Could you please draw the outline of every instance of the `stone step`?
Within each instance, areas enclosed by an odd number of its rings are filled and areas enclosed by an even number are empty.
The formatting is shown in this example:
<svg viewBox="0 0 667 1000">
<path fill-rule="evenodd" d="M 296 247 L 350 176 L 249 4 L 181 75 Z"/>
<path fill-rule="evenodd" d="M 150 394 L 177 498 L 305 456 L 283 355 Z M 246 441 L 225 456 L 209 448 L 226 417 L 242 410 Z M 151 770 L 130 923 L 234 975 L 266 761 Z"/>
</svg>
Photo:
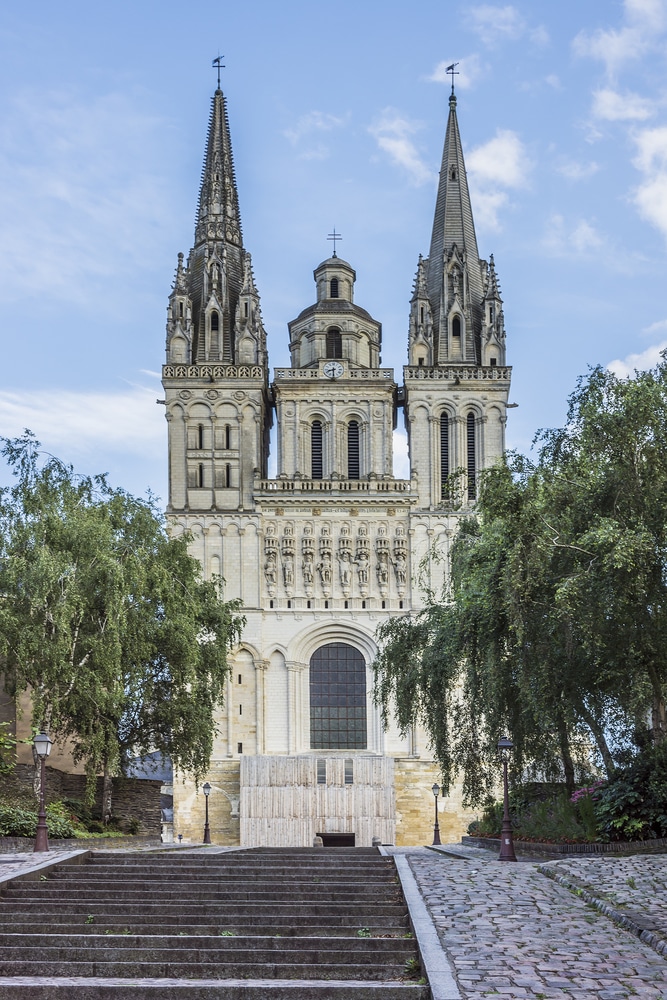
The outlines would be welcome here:
<svg viewBox="0 0 667 1000">
<path fill-rule="evenodd" d="M 295 918 L 286 918 L 281 922 L 268 923 L 259 915 L 254 923 L 239 919 L 232 924 L 228 921 L 213 923 L 204 918 L 184 920 L 176 915 L 158 919 L 135 913 L 129 921 L 127 915 L 117 914 L 112 916 L 102 915 L 89 924 L 87 918 L 78 914 L 76 923 L 61 919 L 54 923 L 57 933 L 70 936 L 102 934 L 106 930 L 123 929 L 129 925 L 134 935 L 175 935 L 180 937 L 182 933 L 206 936 L 219 936 L 224 932 L 235 937 L 278 937 L 282 938 L 325 937 L 349 937 L 361 929 L 369 931 L 369 937 L 410 940 L 407 917 L 403 921 L 383 922 L 366 917 L 363 927 L 359 922 L 331 923 L 296 922 Z M 35 920 L 14 919 L 0 924 L 0 943 L 11 943 L 10 938 L 14 935 L 34 934 Z M 44 927 L 44 934 L 49 933 L 48 927 Z"/>
<path fill-rule="evenodd" d="M 329 901 L 333 904 L 367 905 L 376 899 L 380 905 L 401 904 L 396 890 L 373 893 L 355 893 L 333 889 L 309 892 L 296 887 L 291 893 L 287 888 L 274 891 L 270 886 L 257 889 L 252 888 L 231 890 L 210 888 L 193 889 L 157 886 L 128 888 L 121 883 L 115 892 L 110 888 L 97 890 L 89 886 L 78 890 L 68 885 L 65 889 L 45 886 L 36 891 L 33 883 L 26 883 L 23 887 L 8 889 L 6 896 L 7 901 L 21 902 L 58 900 L 64 902 L 76 902 L 86 906 L 86 901 L 112 902 L 121 896 L 128 903 L 140 901 L 168 904 L 174 901 L 180 903 L 186 897 L 191 904 L 195 902 L 203 904 L 219 902 L 233 904 L 289 903 L 293 906 L 304 904 L 316 905 L 323 901 Z"/>
<path fill-rule="evenodd" d="M 276 870 L 249 868 L 220 869 L 184 868 L 169 869 L 170 878 L 177 881 L 241 881 L 245 879 L 259 877 L 276 882 L 313 881 L 335 881 L 354 886 L 376 883 L 383 884 L 387 877 L 384 873 L 373 872 L 365 873 L 354 873 L 314 869 L 306 874 L 296 873 L 283 868 Z M 49 873 L 48 880 L 79 882 L 93 881 L 102 882 L 115 880 L 119 878 L 125 881 L 134 880 L 164 880 L 165 872 L 155 868 L 141 868 L 133 869 L 126 867 L 120 871 L 115 871 L 109 866 L 91 871 L 88 867 L 79 866 L 71 869 L 57 869 Z"/>
<path fill-rule="evenodd" d="M 218 980 L 181 982 L 167 979 L 143 980 L 142 984 L 129 982 L 125 979 L 98 978 L 93 980 L 70 976 L 60 979 L 53 977 L 35 977 L 29 982 L 0 978 L 0 995 L 15 1000 L 129 1000 L 429 1000 L 430 992 L 427 986 L 404 982 L 367 982 L 318 980 L 281 982 L 276 980 L 238 981 L 222 982 Z"/>
<path fill-rule="evenodd" d="M 38 895 L 34 899 L 20 900 L 20 909 L 23 914 L 34 914 L 36 918 L 50 916 L 57 920 L 61 915 L 78 913 L 86 916 L 106 913 L 139 914 L 151 912 L 159 916 L 163 911 L 168 915 L 210 914 L 224 921 L 245 914 L 284 918 L 295 914 L 295 908 L 288 902 L 274 904 L 269 902 L 246 903 L 242 906 L 232 906 L 228 903 L 217 900 L 205 905 L 193 905 L 188 901 L 182 900 L 173 906 L 167 906 L 162 902 L 143 902 L 128 904 L 117 899 L 106 901 L 95 899 L 84 901 L 77 899 L 66 901 L 57 899 L 43 900 Z M 368 905 L 354 905 L 343 903 L 324 903 L 301 903 L 298 908 L 298 915 L 303 918 L 325 917 L 348 918 L 353 922 L 360 920 L 364 926 L 369 910 Z M 395 918 L 408 913 L 405 904 L 374 905 L 371 912 L 376 916 Z M 12 919 L 11 904 L 19 901 L 0 899 L 0 919 Z"/>
<path fill-rule="evenodd" d="M 403 964 L 385 965 L 380 969 L 375 964 L 364 965 L 350 963 L 314 965 L 308 964 L 281 962 L 265 963 L 206 962 L 198 959 L 192 962 L 167 961 L 154 963 L 142 961 L 76 961 L 58 960 L 48 961 L 10 960 L 0 957 L 0 976 L 83 976 L 91 978 L 118 977 L 128 979 L 158 978 L 199 979 L 293 979 L 302 980 L 326 978 L 380 981 L 387 980 L 398 980 L 405 971 Z"/>
</svg>

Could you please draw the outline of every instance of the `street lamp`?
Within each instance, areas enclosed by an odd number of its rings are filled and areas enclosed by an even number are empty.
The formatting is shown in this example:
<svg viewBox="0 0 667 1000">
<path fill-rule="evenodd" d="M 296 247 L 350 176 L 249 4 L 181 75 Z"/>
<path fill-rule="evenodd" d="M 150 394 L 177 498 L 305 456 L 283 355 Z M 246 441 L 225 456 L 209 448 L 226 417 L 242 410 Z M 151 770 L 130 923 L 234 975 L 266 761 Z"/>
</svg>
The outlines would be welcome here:
<svg viewBox="0 0 667 1000">
<path fill-rule="evenodd" d="M 34 735 L 33 742 L 34 751 L 40 761 L 40 791 L 38 821 L 37 825 L 34 852 L 49 852 L 45 807 L 45 801 L 46 759 L 50 754 L 52 742 L 48 735 L 44 732 Z"/>
<path fill-rule="evenodd" d="M 497 744 L 498 752 L 503 765 L 503 793 L 504 811 L 501 832 L 501 844 L 499 857 L 500 861 L 516 862 L 517 860 L 514 850 L 513 843 L 512 828 L 509 813 L 508 774 L 508 764 L 514 745 L 509 737 L 502 737 Z"/>
<path fill-rule="evenodd" d="M 211 790 L 211 786 L 208 782 L 204 783 L 202 790 L 205 796 L 205 821 L 203 843 L 206 844 L 211 844 L 210 830 L 209 825 L 209 797 Z"/>
<path fill-rule="evenodd" d="M 438 820 L 438 798 L 440 791 L 440 786 L 435 782 L 432 787 L 432 791 L 435 801 L 435 818 L 434 823 L 433 846 L 441 844 Z"/>
</svg>

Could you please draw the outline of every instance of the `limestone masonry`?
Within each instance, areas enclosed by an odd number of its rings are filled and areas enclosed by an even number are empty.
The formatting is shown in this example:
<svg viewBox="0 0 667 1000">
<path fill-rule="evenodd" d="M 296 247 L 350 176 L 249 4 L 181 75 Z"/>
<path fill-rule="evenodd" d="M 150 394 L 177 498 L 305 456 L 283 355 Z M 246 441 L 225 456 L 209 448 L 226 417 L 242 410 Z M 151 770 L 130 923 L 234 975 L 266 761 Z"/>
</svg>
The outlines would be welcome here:
<svg viewBox="0 0 667 1000">
<path fill-rule="evenodd" d="M 506 365 L 503 309 L 494 264 L 479 258 L 453 93 L 450 104 L 429 257 L 419 259 L 409 313 L 408 360 L 400 381 L 381 363 L 382 325 L 354 301 L 355 269 L 335 254 L 315 267 L 315 301 L 288 325 L 291 367 L 269 371 L 265 331 L 249 253 L 244 249 L 225 97 L 219 88 L 213 97 L 193 249 L 179 259 L 168 308 L 166 359 L 163 374 L 169 435 L 169 524 L 174 536 L 187 531 L 207 577 L 223 577 L 225 599 L 240 597 L 247 623 L 232 666 L 209 774 L 211 834 L 217 844 L 306 846 L 319 834 L 328 843 L 423 843 L 432 830 L 433 798 L 430 788 L 439 773 L 419 728 L 403 739 L 395 728 L 384 729 L 371 692 L 376 627 L 386 618 L 421 609 L 426 589 L 439 590 L 458 516 L 475 502 L 480 472 L 502 456 L 511 370 Z M 202 837 L 204 800 L 191 782 L 174 777 L 174 832 L 197 841 Z M 408 432 L 411 479 L 393 478 L 392 433 L 400 409 Z M 467 821 L 456 793 L 444 801 L 439 825 L 449 839 L 462 833 Z M 268 478 L 269 429 L 277 421 L 277 477 Z"/>
</svg>

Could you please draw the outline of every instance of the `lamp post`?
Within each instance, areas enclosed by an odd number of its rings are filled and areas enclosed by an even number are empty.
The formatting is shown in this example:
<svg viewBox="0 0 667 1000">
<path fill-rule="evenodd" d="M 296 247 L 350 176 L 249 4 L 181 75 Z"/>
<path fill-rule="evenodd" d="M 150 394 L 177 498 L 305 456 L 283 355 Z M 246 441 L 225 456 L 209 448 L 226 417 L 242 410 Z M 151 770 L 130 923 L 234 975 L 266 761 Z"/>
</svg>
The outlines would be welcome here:
<svg viewBox="0 0 667 1000">
<path fill-rule="evenodd" d="M 499 861 L 517 862 L 513 844 L 512 827 L 509 812 L 508 777 L 508 764 L 511 752 L 514 746 L 513 742 L 507 737 L 502 737 L 497 744 L 498 752 L 503 765 L 503 793 L 504 811 L 501 832 L 501 843 Z"/>
<path fill-rule="evenodd" d="M 433 840 L 432 844 L 433 846 L 441 844 L 438 819 L 438 798 L 440 791 L 440 786 L 435 782 L 432 787 L 432 791 L 435 801 L 435 812 L 434 827 Z"/>
<path fill-rule="evenodd" d="M 46 760 L 50 753 L 52 745 L 52 741 L 47 734 L 42 732 L 34 736 L 33 741 L 34 751 L 40 761 L 40 790 L 38 819 L 34 849 L 34 852 L 49 852 L 45 807 L 45 786 L 46 774 L 45 770 Z"/>
<path fill-rule="evenodd" d="M 203 843 L 206 844 L 211 844 L 209 821 L 209 797 L 211 790 L 211 786 L 208 782 L 204 783 L 202 790 L 205 796 L 205 821 Z"/>
</svg>

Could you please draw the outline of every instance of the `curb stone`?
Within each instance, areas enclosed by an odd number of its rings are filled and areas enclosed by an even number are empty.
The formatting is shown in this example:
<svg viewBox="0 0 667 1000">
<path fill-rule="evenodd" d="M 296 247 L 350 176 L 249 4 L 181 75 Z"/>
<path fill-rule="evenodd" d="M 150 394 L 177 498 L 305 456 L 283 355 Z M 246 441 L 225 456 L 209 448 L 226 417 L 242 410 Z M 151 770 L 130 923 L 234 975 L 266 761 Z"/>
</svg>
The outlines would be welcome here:
<svg viewBox="0 0 667 1000">
<path fill-rule="evenodd" d="M 667 940 L 651 931 L 643 928 L 630 917 L 612 907 L 598 896 L 578 884 L 575 880 L 559 874 L 546 863 L 535 866 L 539 872 L 575 894 L 600 912 L 617 925 L 631 933 L 662 957 L 667 956 Z"/>
</svg>

